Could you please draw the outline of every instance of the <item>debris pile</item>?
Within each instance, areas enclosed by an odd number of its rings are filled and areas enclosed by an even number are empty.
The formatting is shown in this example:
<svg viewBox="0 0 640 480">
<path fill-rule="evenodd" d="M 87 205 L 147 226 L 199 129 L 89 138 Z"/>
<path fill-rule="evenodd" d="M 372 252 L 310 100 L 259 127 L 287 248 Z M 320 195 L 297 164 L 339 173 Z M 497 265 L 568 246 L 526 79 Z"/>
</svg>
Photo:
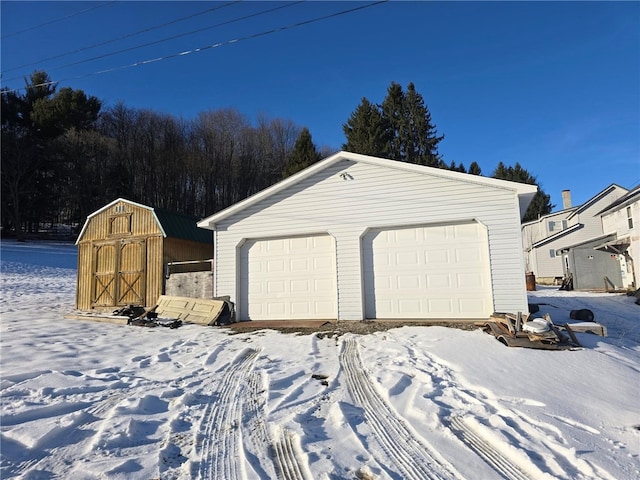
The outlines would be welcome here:
<svg viewBox="0 0 640 480">
<path fill-rule="evenodd" d="M 589 321 L 560 325 L 555 325 L 548 313 L 541 318 L 532 318 L 528 315 L 520 312 L 516 315 L 510 313 L 493 315 L 490 320 L 482 327 L 485 332 L 493 335 L 499 341 L 509 347 L 520 347 L 553 350 L 559 350 L 581 348 L 582 346 L 575 335 L 575 332 L 592 333 L 602 336 L 607 336 L 606 326 L 593 321 L 593 313 L 589 310 L 584 309 L 571 312 L 571 319 L 583 319 Z"/>
</svg>

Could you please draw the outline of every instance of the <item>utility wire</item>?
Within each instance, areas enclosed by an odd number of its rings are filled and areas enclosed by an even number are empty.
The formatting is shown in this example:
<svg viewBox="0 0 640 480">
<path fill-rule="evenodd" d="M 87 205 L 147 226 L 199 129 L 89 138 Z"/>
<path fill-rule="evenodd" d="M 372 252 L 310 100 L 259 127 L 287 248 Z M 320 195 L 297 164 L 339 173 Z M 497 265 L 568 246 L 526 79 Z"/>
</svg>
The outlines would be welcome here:
<svg viewBox="0 0 640 480">
<path fill-rule="evenodd" d="M 32 30 L 54 23 L 86 13 L 95 9 L 110 5 L 116 3 L 116 1 L 111 1 L 109 2 L 93 6 L 89 8 L 70 14 L 66 16 L 55 19 L 36 25 L 26 28 L 22 30 L 3 35 L 0 39 L 4 39 L 13 36 Z"/>
<path fill-rule="evenodd" d="M 304 2 L 304 0 L 300 0 L 295 2 L 291 2 L 275 7 L 255 13 L 223 22 L 214 25 L 167 37 L 151 42 L 100 55 L 70 63 L 68 63 L 58 67 L 52 67 L 58 69 L 62 69 L 100 59 L 154 45 L 197 33 L 204 31 L 213 29 L 222 26 L 227 25 L 251 18 L 294 6 Z M 22 77 L 14 77 L 5 81 L 10 81 L 18 79 Z"/>
<path fill-rule="evenodd" d="M 34 65 L 43 63 L 51 60 L 60 58 L 102 46 L 145 33 L 174 24 L 224 8 L 240 2 L 242 0 L 235 0 L 235 1 L 220 5 L 188 16 L 182 17 L 172 21 L 127 34 L 111 39 L 64 53 L 59 54 L 37 61 L 25 64 L 15 67 L 3 70 L 4 72 L 8 72 Z"/>
<path fill-rule="evenodd" d="M 336 17 L 373 7 L 389 1 L 390 0 L 381 0 L 376 2 L 360 6 L 300 22 L 295 23 L 234 39 L 225 41 L 202 47 L 173 54 L 148 60 L 141 61 L 126 65 L 93 72 L 73 77 L 69 77 L 61 80 L 51 81 L 29 86 L 30 88 L 47 86 L 70 80 L 78 79 L 125 69 L 149 64 L 165 60 L 184 56 L 248 40 L 292 29 Z M 3 93 L 17 92 L 22 89 L 14 89 L 12 90 L 4 90 Z"/>
</svg>

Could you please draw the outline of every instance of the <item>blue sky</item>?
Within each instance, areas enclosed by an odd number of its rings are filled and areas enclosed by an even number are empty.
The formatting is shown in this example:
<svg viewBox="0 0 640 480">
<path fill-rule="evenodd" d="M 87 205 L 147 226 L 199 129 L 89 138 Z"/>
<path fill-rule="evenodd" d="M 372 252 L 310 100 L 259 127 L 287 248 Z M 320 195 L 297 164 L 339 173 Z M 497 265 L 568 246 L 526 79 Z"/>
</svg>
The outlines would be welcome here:
<svg viewBox="0 0 640 480">
<path fill-rule="evenodd" d="M 413 82 L 430 110 L 439 133 L 445 135 L 439 149 L 446 162 L 469 164 L 476 160 L 488 176 L 499 162 L 520 164 L 535 176 L 560 210 L 562 189 L 571 189 L 574 205 L 582 203 L 612 183 L 628 188 L 640 183 L 640 2 L 388 2 L 368 7 L 373 2 L 127 2 L 0 2 L 2 87 L 23 88 L 25 76 L 41 68 L 62 85 L 80 89 L 111 106 L 122 100 L 128 107 L 145 108 L 189 119 L 208 109 L 235 108 L 253 121 L 258 115 L 287 119 L 310 129 L 315 145 L 339 149 L 345 140 L 342 127 L 363 97 L 380 104 L 392 80 L 404 86 Z M 188 16 L 192 18 L 159 28 L 152 28 Z M 334 14 L 339 15 L 298 26 L 294 25 Z M 202 51 L 180 56 L 176 54 L 204 47 Z M 163 60 L 131 67 L 127 66 L 159 58 Z M 282 5 L 284 9 L 258 14 Z M 338 14 L 359 7 L 367 7 L 350 13 Z"/>
</svg>

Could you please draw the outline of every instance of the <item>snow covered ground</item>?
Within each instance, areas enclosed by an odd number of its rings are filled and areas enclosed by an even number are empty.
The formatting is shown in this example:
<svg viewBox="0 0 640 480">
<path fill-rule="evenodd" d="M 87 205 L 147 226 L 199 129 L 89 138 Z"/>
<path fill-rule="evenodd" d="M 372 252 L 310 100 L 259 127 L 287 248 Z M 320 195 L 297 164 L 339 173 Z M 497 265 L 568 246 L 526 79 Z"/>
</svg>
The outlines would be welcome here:
<svg viewBox="0 0 640 480">
<path fill-rule="evenodd" d="M 4 242 L 0 245 L 1 385 L 0 477 L 34 479 L 322 479 L 593 479 L 630 480 L 640 478 L 640 308 L 626 295 L 562 292 L 553 287 L 530 292 L 531 302 L 542 304 L 540 314 L 549 313 L 556 323 L 566 323 L 571 309 L 589 308 L 608 329 L 609 337 L 577 334 L 585 348 L 571 351 L 547 351 L 506 347 L 482 331 L 464 331 L 439 327 L 404 327 L 368 335 L 290 335 L 268 330 L 232 335 L 225 328 L 185 325 L 177 329 L 136 327 L 63 319 L 74 308 L 76 251 L 72 245 Z"/>
</svg>

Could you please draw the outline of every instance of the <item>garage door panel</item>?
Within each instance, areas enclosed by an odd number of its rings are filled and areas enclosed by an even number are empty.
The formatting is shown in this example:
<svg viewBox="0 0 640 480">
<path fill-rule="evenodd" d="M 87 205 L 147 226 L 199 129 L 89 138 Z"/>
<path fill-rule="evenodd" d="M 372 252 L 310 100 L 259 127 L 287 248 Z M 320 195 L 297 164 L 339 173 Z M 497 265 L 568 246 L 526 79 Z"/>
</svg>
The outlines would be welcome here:
<svg viewBox="0 0 640 480">
<path fill-rule="evenodd" d="M 363 238 L 363 262 L 365 302 L 365 313 L 368 318 L 476 318 L 488 316 L 492 310 L 492 304 L 487 233 L 481 225 L 469 222 L 464 224 L 399 228 L 386 230 L 373 230 Z"/>
<path fill-rule="evenodd" d="M 335 264 L 335 248 L 333 238 L 328 235 L 271 239 L 259 239 L 247 241 L 242 248 L 239 256 L 241 264 L 239 303 L 239 312 L 242 319 L 257 320 L 280 319 L 326 319 L 337 318 L 337 302 Z"/>
</svg>

